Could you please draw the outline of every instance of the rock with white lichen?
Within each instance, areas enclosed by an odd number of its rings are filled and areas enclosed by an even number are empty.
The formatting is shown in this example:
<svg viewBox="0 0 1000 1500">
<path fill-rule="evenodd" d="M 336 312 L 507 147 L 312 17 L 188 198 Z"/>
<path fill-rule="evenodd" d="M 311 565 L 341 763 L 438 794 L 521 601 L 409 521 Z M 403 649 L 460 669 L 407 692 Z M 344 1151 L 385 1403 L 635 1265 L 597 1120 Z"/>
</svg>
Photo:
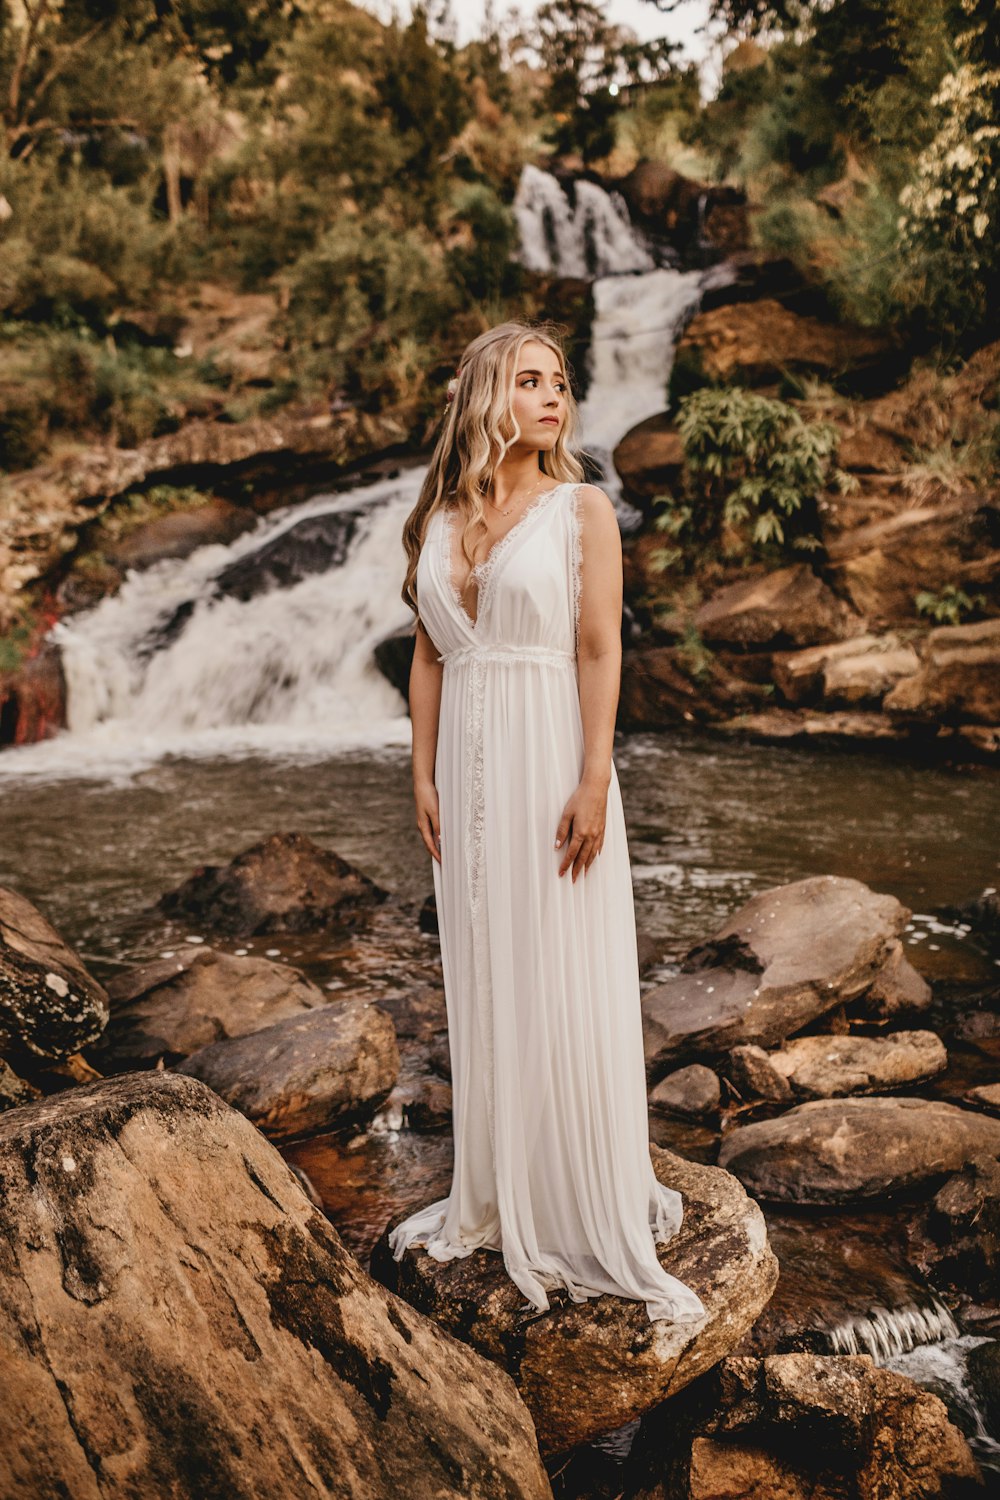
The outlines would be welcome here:
<svg viewBox="0 0 1000 1500">
<path fill-rule="evenodd" d="M 79 959 L 38 909 L 22 895 L 8 888 L 0 888 L 0 1054 L 56 1060 L 67 1058 L 100 1035 L 108 1020 L 108 997 L 102 986 L 91 977 Z"/>
</svg>

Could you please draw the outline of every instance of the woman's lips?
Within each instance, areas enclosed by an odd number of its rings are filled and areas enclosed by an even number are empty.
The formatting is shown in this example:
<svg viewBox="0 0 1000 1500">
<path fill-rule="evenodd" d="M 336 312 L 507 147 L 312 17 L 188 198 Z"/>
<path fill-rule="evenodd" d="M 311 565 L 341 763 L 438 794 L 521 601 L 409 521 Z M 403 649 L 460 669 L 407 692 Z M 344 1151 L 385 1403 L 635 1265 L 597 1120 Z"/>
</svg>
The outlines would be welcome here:
<svg viewBox="0 0 1000 1500">
<path fill-rule="evenodd" d="M 540 418 L 540 422 L 549 424 L 554 425 L 559 425 L 559 419 L 552 417 Z"/>
</svg>

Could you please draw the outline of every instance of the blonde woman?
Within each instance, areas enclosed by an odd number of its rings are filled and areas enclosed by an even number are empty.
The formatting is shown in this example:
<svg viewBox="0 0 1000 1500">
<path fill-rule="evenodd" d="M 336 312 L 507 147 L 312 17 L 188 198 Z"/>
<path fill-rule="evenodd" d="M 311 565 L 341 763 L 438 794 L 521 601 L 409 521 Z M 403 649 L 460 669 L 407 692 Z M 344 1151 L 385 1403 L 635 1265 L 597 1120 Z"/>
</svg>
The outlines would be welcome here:
<svg viewBox="0 0 1000 1500">
<path fill-rule="evenodd" d="M 409 564 L 402 595 L 418 615 L 409 689 L 417 824 L 432 861 L 443 966 L 453 1084 L 454 1166 L 450 1195 L 411 1214 L 393 1229 L 388 1242 L 397 1260 L 414 1244 L 441 1261 L 483 1248 L 501 1252 L 507 1273 L 535 1309 L 549 1308 L 548 1293 L 563 1287 L 574 1302 L 606 1293 L 645 1300 L 650 1319 L 697 1320 L 706 1312 L 697 1294 L 662 1268 L 654 1246 L 674 1236 L 683 1217 L 680 1193 L 657 1182 L 650 1162 L 633 893 L 622 802 L 612 751 L 621 667 L 622 553 L 616 514 L 604 491 L 586 483 L 575 452 L 576 412 L 561 346 L 548 327 L 506 322 L 473 340 L 462 357 L 441 434 L 403 538 Z"/>
</svg>

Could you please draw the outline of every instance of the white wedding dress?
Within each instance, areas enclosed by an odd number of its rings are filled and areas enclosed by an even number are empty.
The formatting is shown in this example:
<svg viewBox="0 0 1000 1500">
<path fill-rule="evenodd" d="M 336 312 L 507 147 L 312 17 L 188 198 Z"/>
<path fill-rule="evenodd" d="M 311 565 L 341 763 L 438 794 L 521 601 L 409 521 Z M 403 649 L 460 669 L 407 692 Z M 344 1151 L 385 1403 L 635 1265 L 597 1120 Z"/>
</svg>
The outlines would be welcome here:
<svg viewBox="0 0 1000 1500">
<path fill-rule="evenodd" d="M 560 816 L 583 771 L 584 743 L 576 666 L 582 579 L 579 486 L 563 483 L 539 495 L 477 568 L 477 620 L 467 614 L 454 581 L 459 534 L 455 513 L 439 509 L 431 518 L 416 571 L 420 616 L 444 663 L 435 774 L 439 798 L 441 863 L 432 860 L 452 1064 L 454 1163 L 450 1195 L 404 1218 L 388 1238 L 396 1260 L 415 1242 L 442 1261 L 483 1248 L 501 1251 L 507 1274 L 536 1309 L 548 1308 L 547 1292 L 564 1286 L 574 1302 L 607 1293 L 645 1301 L 650 1318 L 689 1322 L 706 1314 L 696 1293 L 661 1267 L 654 1246 L 673 1237 L 683 1218 L 680 1194 L 656 1180 L 650 1159 L 633 891 L 620 786 L 612 763 L 603 848 L 585 874 L 557 876 L 566 849 L 553 847 Z"/>
</svg>

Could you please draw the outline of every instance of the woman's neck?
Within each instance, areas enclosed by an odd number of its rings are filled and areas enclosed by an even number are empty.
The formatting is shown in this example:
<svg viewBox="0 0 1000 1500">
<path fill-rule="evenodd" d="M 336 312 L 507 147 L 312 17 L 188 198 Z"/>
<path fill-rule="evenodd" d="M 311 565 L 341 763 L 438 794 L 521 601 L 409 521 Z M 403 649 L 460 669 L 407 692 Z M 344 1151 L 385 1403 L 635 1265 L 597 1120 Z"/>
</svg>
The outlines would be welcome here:
<svg viewBox="0 0 1000 1500">
<path fill-rule="evenodd" d="M 544 473 L 539 462 L 539 451 L 535 450 L 523 456 L 513 457 L 509 455 L 501 463 L 494 472 L 489 501 L 498 509 L 504 508 L 538 484 Z"/>
</svg>

